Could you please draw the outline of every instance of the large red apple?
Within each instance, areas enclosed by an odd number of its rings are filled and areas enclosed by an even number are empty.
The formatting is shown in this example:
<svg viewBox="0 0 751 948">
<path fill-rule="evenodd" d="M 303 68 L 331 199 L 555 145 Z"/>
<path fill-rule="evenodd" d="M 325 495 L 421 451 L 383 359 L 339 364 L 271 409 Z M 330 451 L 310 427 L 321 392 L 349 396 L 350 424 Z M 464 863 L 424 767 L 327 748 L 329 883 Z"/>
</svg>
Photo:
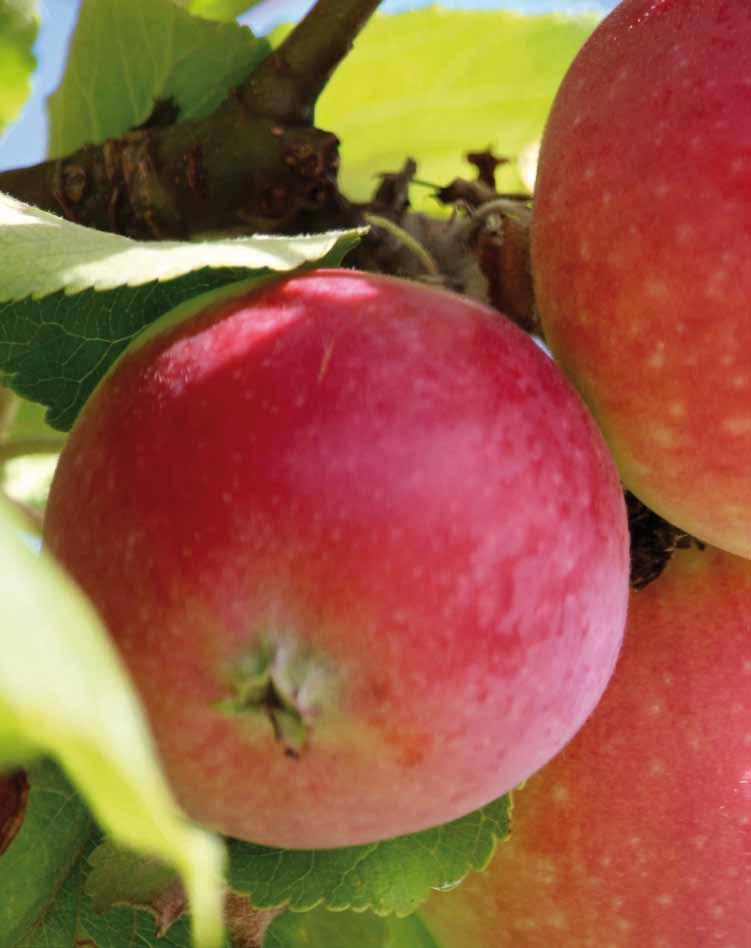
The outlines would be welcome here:
<svg viewBox="0 0 751 948">
<path fill-rule="evenodd" d="M 532 250 L 537 298 L 548 340 L 557 360 L 576 383 L 602 427 L 626 483 L 651 508 L 689 532 L 733 553 L 751 557 L 751 253 L 751 4 L 746 0 L 624 0 L 597 28 L 572 65 L 558 93 L 543 140 L 535 202 Z"/>
<path fill-rule="evenodd" d="M 487 872 L 470 876 L 455 892 L 435 895 L 424 908 L 424 919 L 441 948 L 747 948 L 751 943 L 751 563 L 709 548 L 678 552 L 663 575 L 643 591 L 633 593 L 623 649 L 613 679 L 597 709 L 573 741 L 515 795 L 510 840 L 501 844 Z"/>
<path fill-rule="evenodd" d="M 581 401 L 551 361 L 523 334 L 492 311 L 454 295 L 399 281 L 343 271 L 323 271 L 282 281 L 170 327 L 126 354 L 86 406 L 62 455 L 49 500 L 45 541 L 97 603 L 144 698 L 164 763 L 179 798 L 190 815 L 230 835 L 284 847 L 331 847 L 408 833 L 458 817 L 505 792 L 553 756 L 588 716 L 609 679 L 622 636 L 627 598 L 627 530 L 619 481 L 601 438 Z"/>
</svg>

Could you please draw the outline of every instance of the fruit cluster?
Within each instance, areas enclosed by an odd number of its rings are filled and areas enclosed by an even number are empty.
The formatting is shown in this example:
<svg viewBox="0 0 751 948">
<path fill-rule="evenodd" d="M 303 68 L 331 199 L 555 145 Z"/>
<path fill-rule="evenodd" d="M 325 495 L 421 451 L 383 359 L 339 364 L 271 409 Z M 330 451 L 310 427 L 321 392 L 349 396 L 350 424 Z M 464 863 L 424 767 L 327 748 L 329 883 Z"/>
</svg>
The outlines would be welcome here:
<svg viewBox="0 0 751 948">
<path fill-rule="evenodd" d="M 751 6 L 744 0 L 625 0 L 597 29 L 573 64 L 558 94 L 543 140 L 535 199 L 532 249 L 537 298 L 550 347 L 597 417 L 627 486 L 666 519 L 714 546 L 679 551 L 659 579 L 631 596 L 624 646 L 615 675 L 594 715 L 566 749 L 515 795 L 511 839 L 500 847 L 488 871 L 468 879 L 454 894 L 433 896 L 423 915 L 441 948 L 695 948 L 751 946 L 751 561 L 751 260 L 747 246 L 751 228 Z"/>
<path fill-rule="evenodd" d="M 499 314 L 455 295 L 400 281 L 341 270 L 302 273 L 229 300 L 203 302 L 187 319 L 165 321 L 127 351 L 84 408 L 60 461 L 47 509 L 46 542 L 96 602 L 144 699 L 167 775 L 188 814 L 230 836 L 289 848 L 321 848 L 368 842 L 447 822 L 530 780 L 515 796 L 512 831 L 487 872 L 429 900 L 422 917 L 443 948 L 706 948 L 749 948 L 751 933 L 751 566 L 751 388 L 751 258 L 744 247 L 751 228 L 751 7 L 743 0 L 625 0 L 587 42 L 559 91 L 543 143 L 534 212 L 533 259 L 537 299 L 555 363 Z M 660 515 L 705 542 L 678 553 L 657 581 L 631 596 L 624 649 L 608 689 L 624 631 L 628 594 L 628 533 L 620 479 Z M 589 405 L 606 441 L 564 371 Z"/>
</svg>

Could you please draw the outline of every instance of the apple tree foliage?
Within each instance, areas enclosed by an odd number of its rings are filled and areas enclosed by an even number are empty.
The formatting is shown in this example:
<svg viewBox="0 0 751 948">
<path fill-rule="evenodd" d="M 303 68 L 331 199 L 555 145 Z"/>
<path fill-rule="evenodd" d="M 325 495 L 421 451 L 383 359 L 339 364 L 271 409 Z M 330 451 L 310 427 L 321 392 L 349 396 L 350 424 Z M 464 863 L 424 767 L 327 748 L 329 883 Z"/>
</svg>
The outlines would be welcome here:
<svg viewBox="0 0 751 948">
<path fill-rule="evenodd" d="M 264 946 L 439 948 L 415 912 L 432 889 L 448 889 L 487 864 L 509 827 L 507 797 L 444 827 L 368 846 L 318 852 L 284 851 L 217 839 L 186 822 L 171 800 L 134 692 L 93 609 L 45 553 L 34 549 L 45 488 L 29 488 L 34 456 L 54 456 L 90 392 L 128 342 L 162 314 L 209 291 L 262 281 L 275 273 L 342 261 L 363 236 L 362 221 L 306 218 L 306 233 L 259 236 L 255 227 L 200 234 L 160 230 L 158 243 L 93 229 L 78 219 L 75 174 L 56 181 L 53 164 L 35 170 L 0 173 L 0 372 L 7 386 L 0 394 L 0 456 L 7 492 L 0 499 L 0 642 L 0 886 L 0 948 L 72 948 L 77 945 Z M 369 21 L 350 55 L 338 55 L 333 76 L 320 78 L 314 126 L 336 134 L 341 143 L 340 188 L 349 199 L 362 202 L 372 192 L 375 176 L 400 167 L 409 155 L 417 160 L 419 178 L 442 185 L 469 173 L 463 154 L 489 147 L 518 159 L 534 147 L 563 72 L 595 21 L 491 12 L 461 13 L 432 8 Z M 211 121 L 288 35 L 288 27 L 261 39 L 234 21 L 255 4 L 246 0 L 84 0 L 62 81 L 49 100 L 50 160 L 111 141 L 128 142 L 129 130 L 182 121 Z M 39 14 L 30 1 L 0 0 L 0 130 L 14 121 L 29 92 L 35 66 L 33 47 Z M 428 189 L 413 185 L 410 198 L 417 208 L 446 217 Z M 513 160 L 498 174 L 507 190 L 521 189 L 524 170 Z M 44 209 L 46 193 L 61 195 L 56 216 Z M 106 212 L 115 214 L 118 195 L 112 192 Z"/>
</svg>

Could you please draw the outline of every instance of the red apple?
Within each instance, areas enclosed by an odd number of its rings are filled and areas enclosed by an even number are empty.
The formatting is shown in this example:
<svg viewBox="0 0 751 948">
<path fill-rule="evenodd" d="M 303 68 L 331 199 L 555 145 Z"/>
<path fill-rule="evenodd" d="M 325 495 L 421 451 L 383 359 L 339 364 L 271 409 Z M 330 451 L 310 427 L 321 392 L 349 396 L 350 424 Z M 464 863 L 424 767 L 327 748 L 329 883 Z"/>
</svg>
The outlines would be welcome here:
<svg viewBox="0 0 751 948">
<path fill-rule="evenodd" d="M 550 360 L 525 335 L 492 311 L 454 295 L 396 280 L 342 271 L 320 271 L 281 281 L 164 330 L 125 356 L 87 404 L 62 455 L 49 500 L 45 541 L 96 602 L 143 696 L 168 775 L 187 813 L 229 835 L 283 847 L 334 847 L 403 834 L 450 820 L 499 796 L 553 756 L 586 719 L 609 679 L 621 640 L 627 599 L 627 529 L 619 480 L 599 434 L 579 398 Z"/>
<path fill-rule="evenodd" d="M 663 517 L 718 547 L 751 557 L 751 348 L 751 253 L 751 2 L 741 0 L 624 0 L 597 28 L 572 65 L 558 93 L 542 143 L 535 203 L 532 249 L 537 299 L 548 340 L 557 360 L 578 386 L 603 430 L 628 487 Z"/>
<path fill-rule="evenodd" d="M 515 794 L 510 841 L 501 843 L 488 871 L 470 876 L 455 892 L 434 895 L 422 913 L 440 948 L 747 948 L 751 943 L 751 563 L 709 548 L 678 552 L 661 577 L 643 591 L 633 593 L 623 649 L 613 679 L 592 717 L 565 750 Z"/>
</svg>

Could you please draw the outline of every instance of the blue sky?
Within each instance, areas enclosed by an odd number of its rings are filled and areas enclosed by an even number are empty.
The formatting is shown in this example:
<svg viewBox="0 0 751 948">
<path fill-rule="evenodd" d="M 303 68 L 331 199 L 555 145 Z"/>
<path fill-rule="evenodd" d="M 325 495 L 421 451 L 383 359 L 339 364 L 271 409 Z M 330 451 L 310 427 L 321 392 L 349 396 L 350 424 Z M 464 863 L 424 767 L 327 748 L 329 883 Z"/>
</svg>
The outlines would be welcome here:
<svg viewBox="0 0 751 948">
<path fill-rule="evenodd" d="M 35 78 L 32 95 L 19 120 L 0 141 L 0 169 L 34 164 L 44 158 L 46 143 L 45 99 L 58 83 L 63 71 L 67 46 L 76 18 L 79 0 L 40 0 L 41 26 L 36 45 L 36 52 L 39 65 Z M 604 13 L 616 6 L 616 0 L 440 0 L 440 5 L 448 8 L 477 9 L 510 9 L 528 13 L 597 11 Z M 266 0 L 251 14 L 241 19 L 259 32 L 269 29 L 283 18 L 296 19 L 310 4 L 310 0 Z M 383 12 L 398 12 L 425 5 L 425 0 L 386 0 L 382 5 Z"/>
</svg>

